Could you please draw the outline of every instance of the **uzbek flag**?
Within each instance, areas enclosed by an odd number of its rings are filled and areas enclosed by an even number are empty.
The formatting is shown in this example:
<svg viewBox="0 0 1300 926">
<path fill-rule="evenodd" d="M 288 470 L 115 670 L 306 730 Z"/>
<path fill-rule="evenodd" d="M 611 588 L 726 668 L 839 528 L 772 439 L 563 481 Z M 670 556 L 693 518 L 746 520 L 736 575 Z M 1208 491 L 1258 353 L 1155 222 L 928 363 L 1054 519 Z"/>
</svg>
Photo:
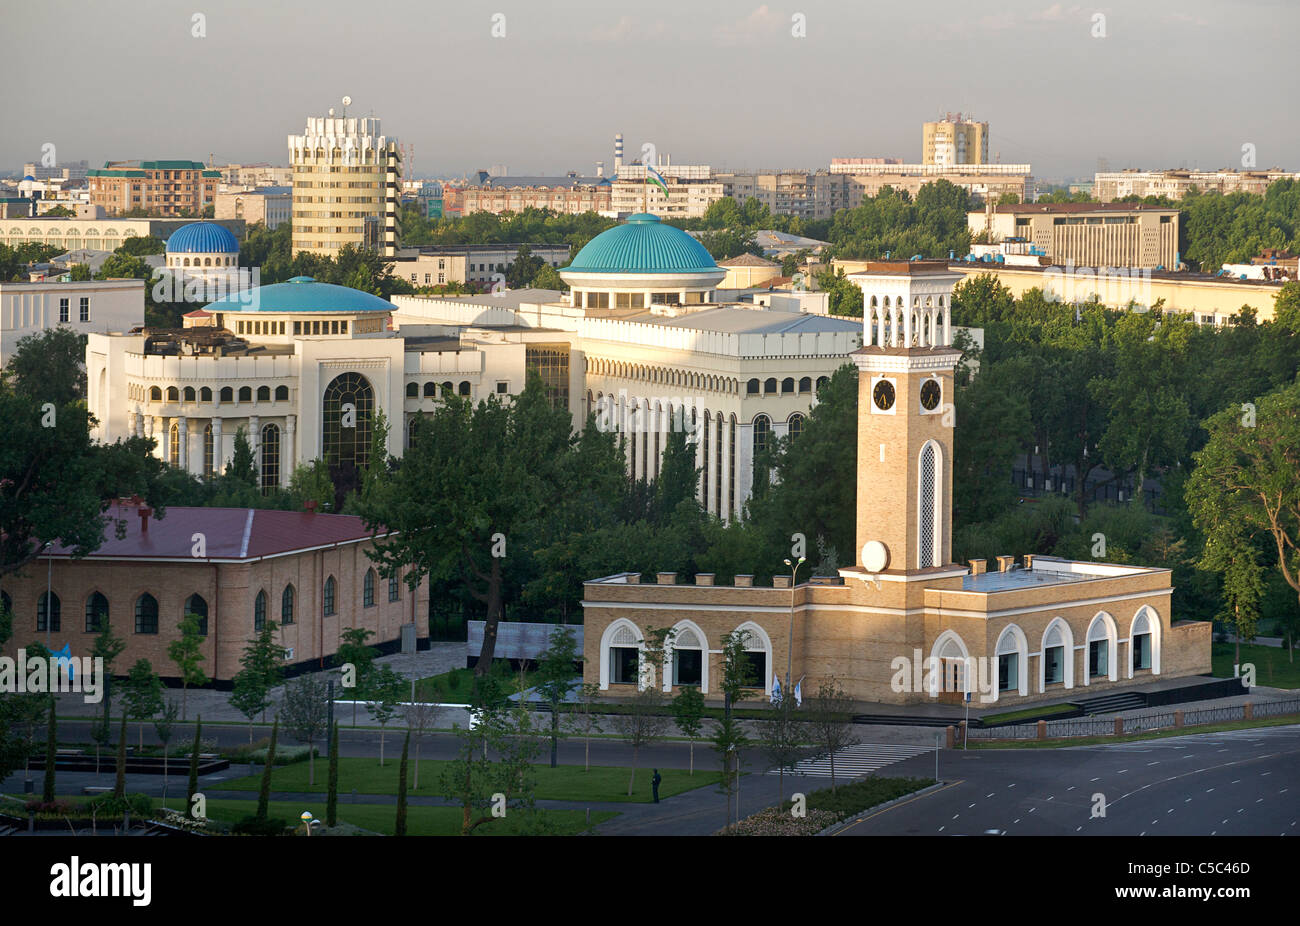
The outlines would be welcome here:
<svg viewBox="0 0 1300 926">
<path fill-rule="evenodd" d="M 653 181 L 662 189 L 665 196 L 669 196 L 669 191 L 663 176 L 652 167 L 646 164 L 647 175 L 647 179 Z"/>
</svg>

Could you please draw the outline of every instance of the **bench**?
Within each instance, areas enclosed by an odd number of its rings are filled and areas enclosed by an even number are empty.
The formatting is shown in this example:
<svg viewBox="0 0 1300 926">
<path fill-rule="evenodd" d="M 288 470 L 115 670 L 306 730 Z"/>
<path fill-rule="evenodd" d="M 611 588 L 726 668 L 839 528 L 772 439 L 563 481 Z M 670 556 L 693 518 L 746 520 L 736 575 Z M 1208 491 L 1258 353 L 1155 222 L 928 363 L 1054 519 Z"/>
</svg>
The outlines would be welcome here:
<svg viewBox="0 0 1300 926">
<path fill-rule="evenodd" d="M 102 786 L 84 786 L 82 790 L 83 795 L 95 795 L 107 793 L 112 793 L 114 789 L 112 787 Z"/>
</svg>

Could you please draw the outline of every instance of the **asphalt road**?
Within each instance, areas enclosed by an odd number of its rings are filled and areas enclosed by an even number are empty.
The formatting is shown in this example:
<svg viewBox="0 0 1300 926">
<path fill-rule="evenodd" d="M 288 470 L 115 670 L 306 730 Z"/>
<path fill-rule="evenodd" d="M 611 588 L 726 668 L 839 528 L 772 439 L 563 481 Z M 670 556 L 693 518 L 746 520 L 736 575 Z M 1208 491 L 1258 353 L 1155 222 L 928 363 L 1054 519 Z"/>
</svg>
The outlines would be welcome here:
<svg viewBox="0 0 1300 926">
<path fill-rule="evenodd" d="M 989 749 L 943 751 L 939 765 L 943 788 L 882 810 L 836 834 L 844 836 L 913 835 L 1095 835 L 1118 836 L 1300 835 L 1300 725 L 1194 735 L 1124 744 L 1050 749 Z M 922 756 L 889 766 L 888 774 L 933 775 L 933 756 Z M 1096 815 L 1097 794 L 1105 800 L 1105 816 Z"/>
</svg>

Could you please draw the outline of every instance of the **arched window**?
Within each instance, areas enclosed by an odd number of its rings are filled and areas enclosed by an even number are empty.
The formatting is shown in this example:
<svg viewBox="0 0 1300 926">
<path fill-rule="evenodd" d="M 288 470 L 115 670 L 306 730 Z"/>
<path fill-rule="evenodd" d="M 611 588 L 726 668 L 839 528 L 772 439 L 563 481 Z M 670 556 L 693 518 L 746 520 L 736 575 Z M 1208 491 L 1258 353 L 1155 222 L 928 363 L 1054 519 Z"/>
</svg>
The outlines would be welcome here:
<svg viewBox="0 0 1300 926">
<path fill-rule="evenodd" d="M 455 393 L 453 383 L 449 381 L 446 381 L 441 384 L 441 389 L 440 393 L 442 398 L 446 398 L 454 395 Z"/>
<path fill-rule="evenodd" d="M 363 583 L 363 607 L 371 607 L 375 605 L 375 594 L 376 572 L 373 568 L 369 568 L 364 576 Z"/>
<path fill-rule="evenodd" d="M 322 615 L 329 616 L 336 614 L 336 581 L 333 576 L 329 576 L 324 584 L 322 600 Z"/>
<path fill-rule="evenodd" d="M 737 447 L 737 419 L 733 413 L 729 419 L 728 467 L 729 479 L 728 497 L 729 509 L 725 514 L 729 519 L 731 512 L 739 507 L 736 491 L 737 469 L 736 465 Z"/>
<path fill-rule="evenodd" d="M 336 377 L 326 388 L 323 400 L 323 445 L 325 462 L 330 465 L 363 467 L 368 464 L 374 403 L 373 390 L 368 381 L 360 374 L 349 372 Z"/>
<path fill-rule="evenodd" d="M 135 632 L 141 634 L 158 634 L 158 602 L 151 594 L 145 593 L 138 598 L 135 604 Z"/>
<path fill-rule="evenodd" d="M 920 455 L 918 481 L 918 557 L 919 569 L 940 565 L 940 521 L 939 498 L 941 490 L 941 463 L 937 444 L 930 440 L 923 447 Z"/>
<path fill-rule="evenodd" d="M 85 633 L 101 633 L 107 624 L 109 615 L 109 606 L 107 598 L 101 592 L 94 592 L 87 599 L 85 609 Z"/>
<path fill-rule="evenodd" d="M 1095 616 L 1086 634 L 1088 667 L 1084 680 L 1085 684 L 1090 684 L 1092 679 L 1099 678 L 1113 680 L 1117 679 L 1115 653 L 1117 642 L 1113 619 L 1103 611 Z"/>
<path fill-rule="evenodd" d="M 771 419 L 766 415 L 760 414 L 753 420 L 753 446 L 755 458 L 768 449 L 771 430 Z"/>
<path fill-rule="evenodd" d="M 804 426 L 804 416 L 799 413 L 793 413 L 788 420 L 788 433 L 791 441 L 797 438 L 802 433 Z"/>
<path fill-rule="evenodd" d="M 180 463 L 180 449 L 179 428 L 177 424 L 173 423 L 170 427 L 169 436 L 169 446 L 168 457 L 169 463 L 173 466 L 178 466 Z"/>
<path fill-rule="evenodd" d="M 400 581 L 395 575 L 389 578 L 388 583 L 388 600 L 392 602 L 400 600 Z"/>
<path fill-rule="evenodd" d="M 257 391 L 257 399 L 259 402 L 266 401 L 270 401 L 271 393 L 269 386 L 260 386 Z"/>
<path fill-rule="evenodd" d="M 37 601 L 37 631 L 45 631 L 58 632 L 61 628 L 61 603 L 59 596 L 49 591 L 42 591 Z"/>
<path fill-rule="evenodd" d="M 211 387 L 200 387 L 199 394 L 199 399 L 201 402 L 208 403 L 212 402 L 213 394 Z"/>
<path fill-rule="evenodd" d="M 168 402 L 175 402 L 179 401 L 179 391 L 177 387 L 172 386 L 167 388 L 166 393 Z"/>
<path fill-rule="evenodd" d="M 630 621 L 622 620 L 606 629 L 604 647 L 607 651 L 607 660 L 602 666 L 605 671 L 604 685 L 640 685 L 640 633 Z"/>
<path fill-rule="evenodd" d="M 471 396 L 471 383 L 468 381 L 461 381 L 459 384 L 459 395 L 463 397 L 467 397 Z"/>
<path fill-rule="evenodd" d="M 214 474 L 214 456 L 215 452 L 214 439 L 211 423 L 207 423 L 204 428 L 203 437 L 203 476 L 210 479 Z"/>
<path fill-rule="evenodd" d="M 1013 624 L 1003 630 L 996 646 L 996 655 L 998 662 L 998 691 L 1008 693 L 1024 695 L 1028 693 L 1028 687 L 1025 675 L 1027 656 L 1027 641 L 1019 627 Z"/>
<path fill-rule="evenodd" d="M 799 385 L 798 390 L 800 394 L 806 394 L 812 392 L 812 381 L 811 377 L 804 377 L 799 380 Z"/>
<path fill-rule="evenodd" d="M 1072 636 L 1068 625 L 1060 618 L 1053 620 L 1044 634 L 1042 644 L 1041 691 L 1054 684 L 1062 684 L 1067 688 L 1072 687 L 1073 649 Z"/>
<path fill-rule="evenodd" d="M 240 388 L 238 393 L 240 402 L 252 402 L 252 392 L 251 387 L 246 386 Z"/>
<path fill-rule="evenodd" d="M 208 258 L 204 258 L 204 266 L 211 266 L 211 259 L 209 256 Z"/>
<path fill-rule="evenodd" d="M 679 626 L 672 643 L 672 684 L 678 686 L 702 686 L 704 678 L 704 647 L 701 635 L 693 626 Z"/>
<path fill-rule="evenodd" d="M 186 386 L 183 393 L 185 402 L 192 403 L 196 400 L 196 393 L 195 388 Z"/>
<path fill-rule="evenodd" d="M 295 605 L 295 592 L 293 584 L 288 584 L 285 588 L 282 594 L 281 621 L 282 625 L 290 625 L 294 623 Z"/>
<path fill-rule="evenodd" d="M 224 387 L 220 390 L 219 397 L 219 401 L 222 403 L 229 403 L 233 401 L 233 397 L 234 395 L 232 387 Z"/>
<path fill-rule="evenodd" d="M 278 425 L 272 423 L 264 426 L 261 430 L 261 488 L 264 495 L 268 494 L 280 485 L 280 430 Z"/>
<path fill-rule="evenodd" d="M 264 590 L 259 590 L 255 598 L 254 607 L 253 626 L 255 632 L 260 633 L 265 629 L 266 623 L 267 597 Z"/>
<path fill-rule="evenodd" d="M 275 401 L 287 401 L 289 398 L 289 388 L 284 385 L 276 386 L 275 393 Z"/>
<path fill-rule="evenodd" d="M 795 380 L 788 377 L 782 380 L 781 389 L 781 394 L 792 394 L 795 390 Z"/>
<path fill-rule="evenodd" d="M 412 382 L 406 385 L 406 398 L 419 398 L 419 384 Z"/>
<path fill-rule="evenodd" d="M 777 393 L 777 382 L 776 378 L 768 378 L 764 383 L 764 395 L 771 395 Z"/>
<path fill-rule="evenodd" d="M 817 389 L 819 390 L 829 382 L 829 377 L 822 376 L 817 378 Z"/>
<path fill-rule="evenodd" d="M 437 384 L 431 381 L 423 384 L 423 396 L 427 398 L 436 398 L 437 392 Z"/>
<path fill-rule="evenodd" d="M 193 594 L 186 600 L 184 608 L 184 616 L 192 615 L 198 619 L 198 631 L 201 636 L 208 636 L 208 606 L 205 599 L 197 594 Z"/>
<path fill-rule="evenodd" d="M 163 397 L 161 387 L 155 386 L 150 388 L 149 394 L 150 398 L 150 401 L 162 401 Z"/>
<path fill-rule="evenodd" d="M 756 395 L 760 393 L 760 382 L 758 378 L 751 378 L 747 383 L 747 394 L 752 395 Z"/>
</svg>

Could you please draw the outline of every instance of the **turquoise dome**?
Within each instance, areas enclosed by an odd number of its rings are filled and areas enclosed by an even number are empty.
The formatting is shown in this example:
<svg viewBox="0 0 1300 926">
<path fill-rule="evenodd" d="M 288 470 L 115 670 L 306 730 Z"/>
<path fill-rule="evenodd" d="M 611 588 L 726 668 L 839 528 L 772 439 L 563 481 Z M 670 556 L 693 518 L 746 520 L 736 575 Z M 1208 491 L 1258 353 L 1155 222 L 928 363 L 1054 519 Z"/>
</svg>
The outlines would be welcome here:
<svg viewBox="0 0 1300 926">
<path fill-rule="evenodd" d="M 247 291 L 233 293 L 207 306 L 208 310 L 221 311 L 306 312 L 355 312 L 362 311 L 391 312 L 394 308 L 393 304 L 370 293 L 344 286 L 319 282 L 308 276 L 300 276 L 283 283 L 266 285 Z"/>
<path fill-rule="evenodd" d="M 662 223 L 658 216 L 646 212 L 629 216 L 625 222 L 598 235 L 582 248 L 564 271 L 588 273 L 668 274 L 722 272 L 706 248 L 697 240 L 682 230 Z"/>
<path fill-rule="evenodd" d="M 240 247 L 237 238 L 226 227 L 213 223 L 199 222 L 183 226 L 171 234 L 166 243 L 166 253 L 221 253 L 238 254 Z"/>
</svg>

